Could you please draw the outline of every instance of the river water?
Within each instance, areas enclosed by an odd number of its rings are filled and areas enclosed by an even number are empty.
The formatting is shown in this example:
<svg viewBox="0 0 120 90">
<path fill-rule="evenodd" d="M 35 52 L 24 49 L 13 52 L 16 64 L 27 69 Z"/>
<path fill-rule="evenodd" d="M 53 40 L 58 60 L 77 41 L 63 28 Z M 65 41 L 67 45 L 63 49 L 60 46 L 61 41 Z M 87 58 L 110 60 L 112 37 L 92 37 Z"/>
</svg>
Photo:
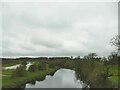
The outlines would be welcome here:
<svg viewBox="0 0 120 90">
<path fill-rule="evenodd" d="M 33 84 L 27 83 L 25 86 L 25 88 L 83 88 L 87 86 L 86 84 L 79 80 L 77 80 L 76 75 L 74 70 L 66 69 L 61 69 L 57 70 L 53 76 L 47 75 L 45 79 L 42 81 L 36 81 L 35 84 Z"/>
</svg>

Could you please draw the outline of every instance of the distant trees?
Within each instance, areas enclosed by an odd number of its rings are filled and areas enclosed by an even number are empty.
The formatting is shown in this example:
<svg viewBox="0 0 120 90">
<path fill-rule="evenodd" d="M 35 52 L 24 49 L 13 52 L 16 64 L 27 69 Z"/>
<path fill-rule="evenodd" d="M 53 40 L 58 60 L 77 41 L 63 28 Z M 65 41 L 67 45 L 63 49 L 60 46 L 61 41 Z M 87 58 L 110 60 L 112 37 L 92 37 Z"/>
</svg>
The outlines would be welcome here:
<svg viewBox="0 0 120 90">
<path fill-rule="evenodd" d="M 80 60 L 80 56 L 78 56 L 74 58 L 78 60 L 79 58 Z"/>
<path fill-rule="evenodd" d="M 108 57 L 109 60 L 114 59 L 118 58 L 117 57 L 117 52 L 112 52 Z"/>
<path fill-rule="evenodd" d="M 98 55 L 95 53 L 90 53 L 86 56 L 84 56 L 84 59 L 96 59 Z"/>
<path fill-rule="evenodd" d="M 69 57 L 72 59 L 73 59 L 73 56 Z"/>
<path fill-rule="evenodd" d="M 97 54 L 95 53 L 89 53 L 88 56 L 90 59 L 96 58 Z"/>
<path fill-rule="evenodd" d="M 49 57 L 48 60 L 69 60 L 71 58 L 69 57 Z"/>
<path fill-rule="evenodd" d="M 111 53 L 111 56 L 110 54 L 108 58 L 110 62 L 111 63 L 115 64 L 119 63 L 120 65 L 120 35 L 117 35 L 113 37 L 110 42 L 111 42 L 111 44 L 117 48 L 117 52 Z"/>
<path fill-rule="evenodd" d="M 112 52 L 108 57 L 109 62 L 107 63 L 112 64 L 118 64 L 118 56 L 117 52 Z"/>
</svg>

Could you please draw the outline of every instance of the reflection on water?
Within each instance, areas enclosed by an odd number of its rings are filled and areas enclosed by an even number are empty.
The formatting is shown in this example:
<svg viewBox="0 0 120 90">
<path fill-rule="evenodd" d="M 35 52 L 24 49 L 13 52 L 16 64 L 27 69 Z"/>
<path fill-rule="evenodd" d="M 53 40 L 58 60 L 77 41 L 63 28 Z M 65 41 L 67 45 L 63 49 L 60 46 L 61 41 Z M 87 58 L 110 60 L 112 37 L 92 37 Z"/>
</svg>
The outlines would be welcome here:
<svg viewBox="0 0 120 90">
<path fill-rule="evenodd" d="M 76 79 L 75 75 L 75 71 L 67 69 L 61 69 L 57 71 L 56 72 L 54 75 L 54 76 L 47 75 L 45 79 L 46 80 L 40 81 L 36 81 L 35 84 L 30 84 L 30 83 L 25 86 L 27 88 L 83 88 L 84 84 L 82 81 Z"/>
</svg>

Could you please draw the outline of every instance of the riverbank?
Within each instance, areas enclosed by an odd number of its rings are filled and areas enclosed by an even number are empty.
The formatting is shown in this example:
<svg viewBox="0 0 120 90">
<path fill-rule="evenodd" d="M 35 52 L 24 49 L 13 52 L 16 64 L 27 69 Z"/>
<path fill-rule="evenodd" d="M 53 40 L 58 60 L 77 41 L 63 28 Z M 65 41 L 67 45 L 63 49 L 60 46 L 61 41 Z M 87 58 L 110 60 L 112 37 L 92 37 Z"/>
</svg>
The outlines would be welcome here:
<svg viewBox="0 0 120 90">
<path fill-rule="evenodd" d="M 14 88 L 20 86 L 21 86 L 22 82 L 24 84 L 30 82 L 30 81 L 34 81 L 38 79 L 41 80 L 43 80 L 47 74 L 51 74 L 52 73 L 54 74 L 57 69 L 58 71 L 58 68 L 56 67 L 70 69 L 75 71 L 78 79 L 83 81 L 85 83 L 91 86 L 89 87 L 92 88 L 117 88 L 118 86 L 120 76 L 118 72 L 118 71 L 120 68 L 119 66 L 118 68 L 118 64 L 106 64 L 105 62 L 97 60 L 53 60 L 47 61 L 49 60 L 44 61 L 40 60 L 38 61 L 31 60 L 32 63 L 34 61 L 34 64 L 36 64 L 44 62 L 47 64 L 47 69 L 40 71 L 31 72 L 27 71 L 27 74 L 23 77 L 16 77 L 12 78 L 9 76 L 2 76 L 3 78 L 3 88 Z M 11 71 L 7 70 L 9 71 L 4 70 L 6 71 L 3 71 L 3 75 L 11 75 Z"/>
<path fill-rule="evenodd" d="M 82 61 L 77 60 L 75 61 L 66 61 L 65 65 L 64 63 L 65 68 L 68 68 L 76 71 L 76 74 L 77 78 L 81 80 L 88 85 L 90 85 L 90 88 L 97 88 L 95 87 L 100 88 L 118 88 L 118 84 L 120 83 L 119 79 L 120 77 L 118 71 L 120 69 L 117 64 L 115 65 L 105 65 L 105 63 L 101 61 L 95 61 L 91 60 L 85 61 L 86 60 Z"/>
<path fill-rule="evenodd" d="M 37 80 L 44 80 L 45 76 L 48 75 L 52 75 L 59 69 L 55 68 L 57 69 L 49 69 L 51 68 L 45 70 L 33 72 L 27 72 L 25 76 L 23 77 L 17 77 L 11 78 L 11 76 L 2 76 L 2 88 L 17 88 L 29 82 Z"/>
</svg>

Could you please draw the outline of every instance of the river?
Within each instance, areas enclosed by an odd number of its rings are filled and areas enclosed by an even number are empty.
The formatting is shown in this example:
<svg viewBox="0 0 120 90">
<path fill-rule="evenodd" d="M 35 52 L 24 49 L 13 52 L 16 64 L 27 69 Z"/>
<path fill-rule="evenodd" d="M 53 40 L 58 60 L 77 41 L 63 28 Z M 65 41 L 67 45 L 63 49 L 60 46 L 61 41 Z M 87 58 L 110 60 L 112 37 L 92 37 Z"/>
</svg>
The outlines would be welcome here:
<svg viewBox="0 0 120 90">
<path fill-rule="evenodd" d="M 25 86 L 25 88 L 83 88 L 87 86 L 86 84 L 79 80 L 77 80 L 76 75 L 74 70 L 66 69 L 61 69 L 57 70 L 53 76 L 47 75 L 45 79 L 42 81 L 35 81 L 35 83 L 33 84 L 27 83 Z"/>
</svg>

